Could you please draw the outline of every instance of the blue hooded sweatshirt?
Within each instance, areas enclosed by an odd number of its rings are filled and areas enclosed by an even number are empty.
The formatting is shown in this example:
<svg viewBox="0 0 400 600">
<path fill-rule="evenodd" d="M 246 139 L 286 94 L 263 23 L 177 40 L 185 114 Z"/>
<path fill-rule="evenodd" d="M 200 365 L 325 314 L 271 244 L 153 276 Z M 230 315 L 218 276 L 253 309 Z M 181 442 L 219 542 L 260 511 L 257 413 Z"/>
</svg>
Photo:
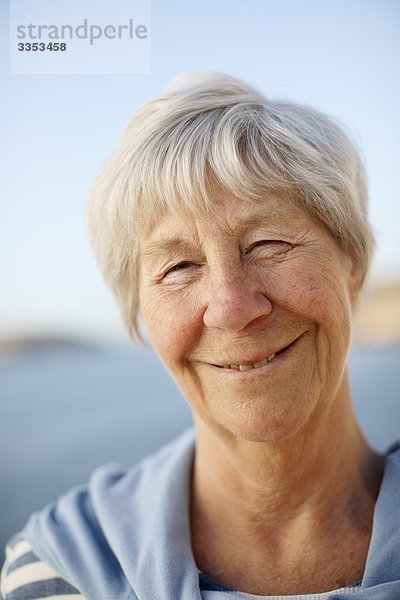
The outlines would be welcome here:
<svg viewBox="0 0 400 600">
<path fill-rule="evenodd" d="M 191 550 L 189 515 L 190 479 L 195 440 L 194 431 L 189 430 L 156 453 L 132 468 L 110 464 L 95 471 L 88 485 L 76 487 L 40 512 L 32 515 L 23 533 L 38 556 L 78 589 L 87 600 L 222 600 L 226 593 L 213 590 L 200 590 L 198 571 Z M 356 593 L 331 594 L 328 600 L 400 600 L 400 449 L 396 449 L 387 455 L 384 475 L 374 513 L 372 535 L 361 587 Z"/>
</svg>

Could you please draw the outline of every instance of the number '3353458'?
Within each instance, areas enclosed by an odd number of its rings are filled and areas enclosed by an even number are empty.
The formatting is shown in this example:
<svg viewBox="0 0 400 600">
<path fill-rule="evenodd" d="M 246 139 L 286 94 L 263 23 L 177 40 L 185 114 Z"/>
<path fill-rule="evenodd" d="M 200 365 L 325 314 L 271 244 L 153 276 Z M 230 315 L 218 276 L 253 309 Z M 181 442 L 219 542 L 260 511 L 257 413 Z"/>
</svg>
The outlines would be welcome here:
<svg viewBox="0 0 400 600">
<path fill-rule="evenodd" d="M 67 43 L 51 42 L 46 43 L 42 42 L 38 43 L 34 42 L 34 43 L 27 42 L 25 43 L 18 43 L 18 51 L 34 51 L 32 52 L 39 51 L 65 51 L 67 48 Z"/>
</svg>

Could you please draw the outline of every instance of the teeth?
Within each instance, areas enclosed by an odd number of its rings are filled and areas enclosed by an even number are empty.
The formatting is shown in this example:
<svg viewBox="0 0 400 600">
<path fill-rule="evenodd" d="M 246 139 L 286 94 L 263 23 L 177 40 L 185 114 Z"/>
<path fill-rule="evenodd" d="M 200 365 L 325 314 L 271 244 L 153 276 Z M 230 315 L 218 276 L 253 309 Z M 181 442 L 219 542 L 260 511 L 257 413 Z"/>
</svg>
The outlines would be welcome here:
<svg viewBox="0 0 400 600">
<path fill-rule="evenodd" d="M 248 371 L 253 369 L 262 367 L 264 366 L 273 359 L 276 355 L 276 353 L 274 353 L 259 361 L 254 363 L 244 364 L 238 364 L 240 365 L 235 364 L 224 366 L 224 368 L 229 369 L 234 369 L 242 371 Z"/>
<path fill-rule="evenodd" d="M 258 368 L 264 366 L 266 363 L 267 365 L 268 359 L 266 358 L 254 363 L 253 364 L 254 368 Z"/>
</svg>

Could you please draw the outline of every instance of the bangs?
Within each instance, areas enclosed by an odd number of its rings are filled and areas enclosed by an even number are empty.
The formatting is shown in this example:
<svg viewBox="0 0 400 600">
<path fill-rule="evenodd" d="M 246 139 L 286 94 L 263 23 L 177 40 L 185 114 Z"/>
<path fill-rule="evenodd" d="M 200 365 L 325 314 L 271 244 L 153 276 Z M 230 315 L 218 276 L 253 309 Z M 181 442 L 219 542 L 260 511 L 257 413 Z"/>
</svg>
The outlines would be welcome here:
<svg viewBox="0 0 400 600">
<path fill-rule="evenodd" d="M 183 86 L 147 102 L 134 115 L 125 130 L 118 146 L 96 178 L 89 193 L 87 209 L 88 232 L 95 254 L 107 281 L 121 305 L 125 322 L 133 337 L 137 334 L 138 294 L 137 290 L 141 243 L 153 225 L 166 212 L 196 215 L 212 214 L 216 206 L 216 195 L 225 194 L 246 202 L 264 202 L 270 194 L 275 194 L 293 203 L 326 226 L 341 248 L 355 259 L 360 288 L 365 280 L 373 250 L 373 237 L 367 218 L 367 197 L 363 168 L 357 149 L 344 129 L 331 118 L 309 107 L 286 101 L 271 101 L 246 84 L 229 76 L 219 75 L 208 78 L 188 87 Z"/>
<path fill-rule="evenodd" d="M 234 196 L 244 201 L 261 201 L 271 192 L 298 202 L 302 209 L 325 222 L 335 237 L 344 241 L 343 229 L 338 230 L 338 214 L 341 210 L 341 202 L 332 203 L 340 190 L 342 195 L 344 181 L 333 157 L 329 137 L 324 131 L 321 123 L 303 110 L 301 121 L 286 107 L 285 119 L 281 118 L 281 106 L 257 102 L 246 98 L 239 102 L 236 96 L 231 106 L 225 97 L 223 106 L 208 108 L 197 98 L 197 106 L 171 107 L 171 100 L 166 111 L 158 99 L 154 121 L 147 114 L 145 131 L 141 131 L 141 112 L 137 114 L 136 137 L 133 141 L 129 126 L 127 130 L 125 168 L 121 172 L 125 187 L 125 218 L 130 214 L 133 220 L 129 230 L 135 232 L 134 238 L 139 241 L 161 214 L 167 210 L 177 213 L 187 212 L 197 215 L 213 212 L 214 206 L 213 196 L 216 192 Z M 313 129 L 318 129 L 319 144 L 313 144 Z M 321 137 L 326 147 L 322 148 Z"/>
<path fill-rule="evenodd" d="M 293 180 L 288 169 L 284 169 L 282 158 L 266 131 L 264 110 L 262 106 L 236 105 L 187 115 L 181 119 L 175 115 L 175 122 L 168 124 L 159 118 L 153 132 L 139 148 L 135 149 L 135 161 L 131 163 L 128 188 L 128 199 L 137 229 L 137 233 L 141 238 L 161 214 L 167 210 L 180 213 L 187 212 L 197 215 L 213 212 L 215 206 L 213 198 L 216 192 L 222 192 L 245 201 L 261 201 L 267 192 L 284 192 L 288 194 L 294 191 Z M 132 140 L 129 145 L 132 152 Z"/>
</svg>

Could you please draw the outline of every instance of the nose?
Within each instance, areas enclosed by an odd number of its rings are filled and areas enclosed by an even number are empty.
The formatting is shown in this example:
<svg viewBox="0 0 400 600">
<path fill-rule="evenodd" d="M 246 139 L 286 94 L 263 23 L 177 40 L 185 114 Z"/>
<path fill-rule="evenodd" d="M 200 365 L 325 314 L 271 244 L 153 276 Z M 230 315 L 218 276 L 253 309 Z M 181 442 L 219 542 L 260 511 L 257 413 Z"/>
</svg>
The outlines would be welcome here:
<svg viewBox="0 0 400 600">
<path fill-rule="evenodd" d="M 261 288 L 260 281 L 252 279 L 248 274 L 237 274 L 225 275 L 218 273 L 211 276 L 207 288 L 206 308 L 202 318 L 206 327 L 238 332 L 244 329 L 256 319 L 263 316 L 268 316 L 272 311 L 272 304 Z"/>
</svg>

